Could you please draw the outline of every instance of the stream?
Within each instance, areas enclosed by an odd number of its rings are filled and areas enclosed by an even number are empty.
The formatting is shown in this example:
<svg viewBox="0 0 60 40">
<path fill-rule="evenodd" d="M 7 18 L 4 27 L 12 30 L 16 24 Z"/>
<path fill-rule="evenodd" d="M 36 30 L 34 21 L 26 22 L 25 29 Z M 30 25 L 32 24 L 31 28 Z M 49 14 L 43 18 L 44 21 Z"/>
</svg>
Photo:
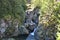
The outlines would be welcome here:
<svg viewBox="0 0 60 40">
<path fill-rule="evenodd" d="M 35 28 L 33 32 L 29 34 L 26 40 L 35 40 L 34 33 L 35 32 L 37 28 Z"/>
</svg>

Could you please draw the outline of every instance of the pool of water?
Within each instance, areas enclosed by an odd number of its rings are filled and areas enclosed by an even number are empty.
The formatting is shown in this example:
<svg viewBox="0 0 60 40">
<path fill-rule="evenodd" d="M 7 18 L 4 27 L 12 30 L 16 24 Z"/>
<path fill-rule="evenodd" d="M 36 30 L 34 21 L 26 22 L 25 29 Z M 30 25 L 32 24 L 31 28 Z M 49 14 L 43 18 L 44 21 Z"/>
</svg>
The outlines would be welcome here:
<svg viewBox="0 0 60 40">
<path fill-rule="evenodd" d="M 27 40 L 25 39 L 29 36 L 26 34 L 22 35 L 18 35 L 18 37 L 13 37 L 17 40 Z"/>
</svg>

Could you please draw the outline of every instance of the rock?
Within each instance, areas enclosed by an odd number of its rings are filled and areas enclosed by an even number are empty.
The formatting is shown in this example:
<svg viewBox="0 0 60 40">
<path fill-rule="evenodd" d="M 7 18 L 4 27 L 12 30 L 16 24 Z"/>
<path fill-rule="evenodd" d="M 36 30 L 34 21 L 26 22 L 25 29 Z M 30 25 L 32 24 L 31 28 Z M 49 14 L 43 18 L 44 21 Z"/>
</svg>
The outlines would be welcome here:
<svg viewBox="0 0 60 40">
<path fill-rule="evenodd" d="M 44 29 L 44 26 L 39 26 L 34 33 L 36 35 L 34 35 L 36 40 L 55 40 L 56 32 L 54 29 L 55 28 L 49 27 L 45 27 Z"/>
<path fill-rule="evenodd" d="M 32 33 L 30 33 L 26 40 L 38 40 L 39 37 L 37 35 L 41 36 L 38 33 L 36 29 L 38 29 L 36 28 L 38 26 L 38 22 L 40 21 L 38 19 L 39 18 L 39 13 L 38 12 L 39 12 L 39 9 L 38 8 L 35 8 L 35 9 L 31 10 L 33 8 L 29 9 L 26 12 L 25 26 L 29 31 L 33 31 Z M 37 36 L 38 38 L 36 38 Z M 36 28 L 36 29 L 35 28 Z M 34 30 L 34 31 L 33 30 Z M 37 33 L 36 32 L 37 32 Z M 35 34 L 36 33 L 36 34 Z"/>
<path fill-rule="evenodd" d="M 15 21 L 8 20 L 10 21 L 7 21 L 8 25 L 7 30 L 6 28 L 5 35 L 8 36 L 18 36 L 19 34 L 19 32 L 18 27 L 19 23 L 17 19 L 13 20 Z"/>
<path fill-rule="evenodd" d="M 37 8 L 33 9 L 32 11 L 28 10 L 26 12 L 26 16 L 25 23 L 25 27 L 28 27 L 26 28 L 30 30 L 30 31 L 34 30 L 34 27 L 35 29 L 37 25 L 38 27 L 38 23 L 39 19 L 38 21 L 39 16 L 39 12 L 38 14 L 39 9 Z M 31 9 L 32 9 L 32 8 L 31 7 Z"/>
<path fill-rule="evenodd" d="M 19 30 L 20 34 L 29 34 L 29 31 L 25 28 L 26 27 L 22 25 L 22 26 L 19 27 Z"/>
<path fill-rule="evenodd" d="M 36 24 L 31 21 L 32 22 L 28 25 L 30 25 L 29 28 L 30 30 L 34 30 L 34 29 L 36 26 Z"/>
<path fill-rule="evenodd" d="M 13 38 L 4 38 L 1 40 L 16 40 Z"/>
<path fill-rule="evenodd" d="M 31 21 L 30 23 L 25 23 L 25 27 L 30 30 L 32 31 L 32 29 L 33 31 L 36 26 L 36 24 Z"/>
<path fill-rule="evenodd" d="M 18 30 L 19 22 L 18 24 L 17 19 L 13 24 L 15 28 L 15 30 L 12 36 L 18 36 L 19 34 L 19 28 Z"/>
<path fill-rule="evenodd" d="M 26 23 L 31 23 L 31 19 L 26 19 Z"/>
<path fill-rule="evenodd" d="M 4 20 L 5 19 L 1 19 L 0 22 L 0 37 L 6 36 L 4 35 L 6 30 L 8 26 L 5 25 L 7 25 Z"/>
<path fill-rule="evenodd" d="M 39 28 L 37 28 L 34 34 L 36 35 L 34 35 L 37 40 L 43 39 L 44 40 L 42 37 L 43 35 L 43 28 L 41 27 Z"/>
<path fill-rule="evenodd" d="M 3 19 L 1 19 L 0 22 L 0 36 L 1 38 L 6 37 L 18 36 L 20 34 L 28 34 L 29 33 L 27 29 L 26 28 L 22 26 L 23 27 L 19 27 L 18 28 L 19 24 L 17 20 L 12 21 L 10 20 L 6 21 Z"/>
<path fill-rule="evenodd" d="M 18 26 L 22 24 L 23 24 L 25 17 L 25 11 L 26 9 L 25 0 L 20 0 L 22 1 L 18 0 L 0 0 L 0 5 L 1 3 L 0 7 L 1 5 L 0 10 L 0 37 L 3 37 L 1 38 L 5 37 L 18 36 L 19 34 Z M 23 6 L 23 4 L 24 4 L 24 5 Z M 19 7 L 18 8 L 18 6 L 19 6 Z M 21 13 L 22 13 L 22 14 L 21 15 Z"/>
</svg>

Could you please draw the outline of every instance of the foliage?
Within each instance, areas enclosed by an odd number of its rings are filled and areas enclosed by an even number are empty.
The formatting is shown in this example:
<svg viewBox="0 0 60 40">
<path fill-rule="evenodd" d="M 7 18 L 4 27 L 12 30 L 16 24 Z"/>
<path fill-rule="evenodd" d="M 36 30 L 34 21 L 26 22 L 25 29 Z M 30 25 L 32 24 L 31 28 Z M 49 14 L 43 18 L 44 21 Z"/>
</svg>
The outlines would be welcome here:
<svg viewBox="0 0 60 40">
<path fill-rule="evenodd" d="M 56 4 L 54 12 L 55 12 L 55 15 L 57 19 L 57 34 L 56 32 L 57 36 L 56 38 L 58 38 L 55 40 L 60 40 L 60 2 L 56 2 L 55 4 Z"/>
<path fill-rule="evenodd" d="M 46 27 L 50 27 L 54 28 L 54 27 L 58 29 L 54 29 L 54 31 L 58 31 L 56 32 L 57 36 L 58 36 L 56 39 L 56 40 L 60 40 L 60 36 L 59 37 L 58 35 L 60 35 L 60 32 L 59 34 L 60 30 L 59 31 L 60 27 L 60 26 L 57 25 L 60 25 L 60 2 L 58 2 L 55 0 L 39 0 L 35 1 L 37 0 L 32 0 L 32 5 L 35 7 L 39 7 L 40 9 L 40 13 L 39 22 L 40 20 L 39 24 L 43 24 L 46 29 Z M 53 26 L 53 25 L 54 25 L 55 26 Z"/>
<path fill-rule="evenodd" d="M 25 3 L 26 5 L 25 0 L 0 0 L 0 18 L 3 18 L 7 20 L 17 19 L 22 23 L 24 19 L 25 15 L 25 11 L 27 7 L 26 7 Z"/>
</svg>

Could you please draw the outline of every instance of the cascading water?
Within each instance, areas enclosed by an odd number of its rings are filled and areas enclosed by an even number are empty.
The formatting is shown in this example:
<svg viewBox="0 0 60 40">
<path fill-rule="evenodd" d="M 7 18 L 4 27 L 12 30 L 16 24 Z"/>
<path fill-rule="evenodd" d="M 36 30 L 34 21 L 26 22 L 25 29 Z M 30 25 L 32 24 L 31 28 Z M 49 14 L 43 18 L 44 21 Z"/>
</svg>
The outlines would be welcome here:
<svg viewBox="0 0 60 40">
<path fill-rule="evenodd" d="M 36 28 L 35 28 L 33 32 L 29 34 L 29 35 L 26 40 L 35 40 L 34 35 L 34 33 L 38 27 Z"/>
<path fill-rule="evenodd" d="M 33 12 L 35 13 L 32 13 L 32 19 L 31 19 L 34 24 L 35 22 L 36 28 L 35 26 L 34 31 L 29 34 L 26 40 L 36 40 L 34 36 L 36 34 L 34 34 L 36 31 L 38 27 L 38 21 L 39 23 L 38 19 L 40 14 L 39 14 L 37 10 L 36 12 L 36 8 Z"/>
</svg>

